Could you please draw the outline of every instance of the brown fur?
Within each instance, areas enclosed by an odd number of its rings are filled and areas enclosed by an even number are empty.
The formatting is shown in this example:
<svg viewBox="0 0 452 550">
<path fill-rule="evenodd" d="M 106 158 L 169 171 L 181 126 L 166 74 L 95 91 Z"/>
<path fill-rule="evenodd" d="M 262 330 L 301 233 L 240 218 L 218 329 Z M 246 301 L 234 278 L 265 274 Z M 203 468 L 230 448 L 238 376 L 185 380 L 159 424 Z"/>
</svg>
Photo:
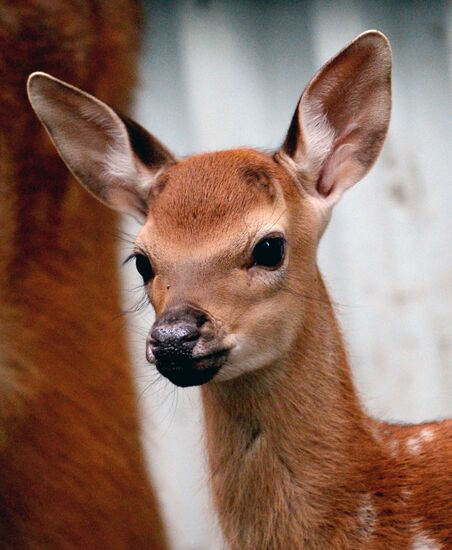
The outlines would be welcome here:
<svg viewBox="0 0 452 550">
<path fill-rule="evenodd" d="M 145 470 L 137 416 L 136 397 L 120 311 L 116 250 L 117 217 L 74 184 L 49 142 L 26 99 L 25 82 L 30 71 L 44 68 L 87 88 L 122 110 L 127 107 L 133 82 L 138 38 L 138 9 L 134 1 L 85 1 L 2 1 L 0 5 L 0 211 L 1 227 L 0 250 L 0 391 L 0 539 L 2 548 L 107 548 L 111 549 L 144 548 L 162 549 L 167 548 L 156 501 Z"/>
<path fill-rule="evenodd" d="M 198 155 L 178 162 L 154 140 L 155 158 L 166 159 L 166 165 L 145 162 L 136 147 L 137 135 L 101 103 L 46 74 L 31 76 L 28 93 L 35 109 L 68 166 L 77 173 L 82 184 L 112 207 L 145 217 L 135 250 L 152 264 L 151 276 L 145 275 L 149 296 L 157 314 L 155 327 L 169 334 L 171 359 L 164 359 L 161 336 L 151 329 L 146 353 L 164 375 L 182 385 L 207 382 L 202 389 L 213 494 L 223 532 L 231 550 L 387 550 L 447 549 L 452 547 L 451 495 L 452 491 L 452 421 L 416 426 L 389 425 L 367 417 L 355 393 L 342 337 L 317 266 L 317 247 L 333 207 L 343 192 L 366 174 L 379 154 L 388 128 L 391 102 L 391 50 L 386 37 L 372 30 L 361 35 L 321 69 L 311 81 L 300 100 L 283 147 L 274 155 L 243 149 Z M 275 234 L 285 239 L 286 257 L 269 266 L 252 260 L 256 243 Z M 82 137 L 72 130 L 76 123 L 86 130 Z M 190 321 L 190 311 L 196 311 L 196 325 Z M 176 355 L 174 350 L 183 346 L 185 355 Z M 143 209 L 144 192 L 148 193 L 147 206 Z"/>
<path fill-rule="evenodd" d="M 286 319 L 297 327 L 294 343 L 282 359 L 265 368 L 230 380 L 210 383 L 202 387 L 213 493 L 222 528 L 232 550 L 297 548 L 382 550 L 387 548 L 408 549 L 418 531 L 424 532 L 444 548 L 452 547 L 452 530 L 450 514 L 452 439 L 452 422 L 429 423 L 434 435 L 432 441 L 420 441 L 419 454 L 411 453 L 408 438 L 418 435 L 427 425 L 412 426 L 390 425 L 370 419 L 362 410 L 353 387 L 343 342 L 328 295 L 314 262 L 317 239 L 315 220 L 308 200 L 301 199 L 286 171 L 269 157 L 253 151 L 237 150 L 193 157 L 168 170 L 166 188 L 151 204 L 149 219 L 137 242 L 152 244 L 149 253 L 162 272 L 153 283 L 151 296 L 158 316 L 178 300 L 193 303 L 222 320 L 231 332 L 243 329 L 248 314 L 253 316 L 252 290 L 240 286 L 238 274 L 226 280 L 222 274 L 237 258 L 225 256 L 220 264 L 217 250 L 234 248 L 229 244 L 256 207 L 263 218 L 268 197 L 239 176 L 248 169 L 265 171 L 281 184 L 287 207 L 288 240 L 296 243 L 291 251 L 292 264 L 285 289 L 278 294 L 278 303 L 266 307 L 267 328 L 274 333 Z M 197 249 L 205 259 L 197 269 Z M 169 290 L 158 281 L 160 277 L 172 285 Z M 278 318 L 274 325 L 268 318 L 274 319 L 276 307 Z M 220 204 L 231 207 L 223 212 Z"/>
</svg>

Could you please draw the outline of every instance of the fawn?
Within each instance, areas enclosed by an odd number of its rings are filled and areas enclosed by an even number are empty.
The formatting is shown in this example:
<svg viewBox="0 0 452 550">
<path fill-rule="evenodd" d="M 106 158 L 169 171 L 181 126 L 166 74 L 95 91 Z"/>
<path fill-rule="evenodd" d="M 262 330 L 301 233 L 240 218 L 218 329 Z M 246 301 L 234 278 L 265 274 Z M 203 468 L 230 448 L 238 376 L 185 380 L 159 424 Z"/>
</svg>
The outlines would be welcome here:
<svg viewBox="0 0 452 550">
<path fill-rule="evenodd" d="M 146 342 L 146 355 L 160 373 L 178 386 L 201 385 L 213 497 L 227 544 L 233 550 L 332 549 L 452 549 L 452 425 L 451 421 L 407 426 L 378 422 L 365 414 L 355 393 L 341 334 L 316 262 L 317 247 L 335 204 L 343 192 L 363 177 L 378 157 L 388 130 L 391 104 L 391 48 L 384 34 L 371 30 L 359 36 L 315 74 L 302 95 L 281 149 L 272 155 L 247 148 L 202 154 L 179 160 L 142 128 L 90 95 L 40 72 L 29 77 L 30 102 L 70 170 L 90 192 L 110 207 L 133 215 L 144 223 L 132 253 L 157 316 Z"/>
<path fill-rule="evenodd" d="M 149 548 L 160 550 L 167 548 L 157 500 L 146 472 L 131 363 L 122 327 L 116 240 L 118 218 L 74 183 L 28 104 L 25 85 L 29 72 L 39 67 L 85 86 L 121 109 L 127 109 L 133 88 L 139 40 L 140 14 L 135 0 L 92 0 L 88 2 L 14 0 L 0 3 L 0 223 L 0 359 L 1 377 L 0 420 L 0 548 L 5 549 L 102 549 Z"/>
</svg>

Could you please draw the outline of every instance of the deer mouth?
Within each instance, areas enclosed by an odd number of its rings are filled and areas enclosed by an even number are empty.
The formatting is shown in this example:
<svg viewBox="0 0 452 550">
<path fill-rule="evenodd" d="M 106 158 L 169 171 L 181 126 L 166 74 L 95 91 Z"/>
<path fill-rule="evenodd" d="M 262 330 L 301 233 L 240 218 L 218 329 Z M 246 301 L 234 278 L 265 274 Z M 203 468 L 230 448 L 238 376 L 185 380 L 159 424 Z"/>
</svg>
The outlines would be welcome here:
<svg viewBox="0 0 452 550">
<path fill-rule="evenodd" d="M 227 359 L 228 350 L 221 350 L 198 357 L 172 358 L 168 357 L 164 359 L 155 358 L 155 365 L 159 373 L 161 374 L 177 386 L 182 387 L 196 386 L 204 384 L 212 380 L 219 371 Z"/>
</svg>

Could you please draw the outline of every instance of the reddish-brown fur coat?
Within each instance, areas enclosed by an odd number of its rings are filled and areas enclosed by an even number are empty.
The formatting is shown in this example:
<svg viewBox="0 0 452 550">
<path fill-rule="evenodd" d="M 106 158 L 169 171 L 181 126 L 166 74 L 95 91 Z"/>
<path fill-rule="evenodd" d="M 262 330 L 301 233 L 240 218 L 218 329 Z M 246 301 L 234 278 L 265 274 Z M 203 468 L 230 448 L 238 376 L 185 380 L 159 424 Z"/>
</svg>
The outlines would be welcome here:
<svg viewBox="0 0 452 550">
<path fill-rule="evenodd" d="M 130 362 L 126 349 L 124 322 L 120 314 L 116 249 L 117 217 L 74 183 L 52 147 L 26 99 L 26 77 L 34 70 L 47 70 L 89 90 L 120 109 L 126 109 L 133 84 L 138 37 L 138 10 L 134 1 L 23 1 L 3 1 L 0 5 L 0 281 L 0 538 L 2 548 L 110 548 L 167 548 L 157 506 L 144 466 Z"/>
<path fill-rule="evenodd" d="M 225 537 L 232 550 L 281 549 L 338 550 L 415 550 L 427 537 L 436 544 L 425 549 L 452 548 L 451 510 L 452 478 L 452 423 L 448 421 L 413 426 L 391 425 L 374 420 L 365 413 L 355 393 L 342 336 L 315 260 L 319 232 L 306 197 L 301 196 L 289 174 L 272 158 L 252 150 L 242 150 L 196 155 L 168 169 L 158 193 L 150 201 L 150 223 L 144 226 L 139 239 L 140 247 L 148 247 L 159 271 L 149 291 L 158 315 L 179 302 L 195 303 L 226 322 L 231 331 L 244 330 L 246 315 L 253 315 L 253 284 L 240 282 L 246 275 L 235 268 L 228 276 L 231 265 L 240 265 L 234 255 L 242 250 L 236 242 L 242 224 L 256 208 L 261 224 L 267 223 L 266 207 L 276 197 L 264 184 L 276 178 L 285 196 L 288 241 L 292 243 L 288 282 L 278 295 L 281 316 L 276 326 L 268 321 L 276 304 L 265 309 L 268 340 L 287 320 L 297 327 L 294 344 L 286 355 L 272 365 L 227 381 L 212 381 L 202 387 L 213 495 Z M 261 334 L 255 333 L 255 347 L 261 346 Z M 248 181 L 250 173 L 265 175 Z M 275 224 L 279 216 L 269 218 Z"/>
<path fill-rule="evenodd" d="M 232 550 L 280 549 L 339 550 L 432 550 L 452 548 L 451 496 L 452 492 L 452 421 L 409 426 L 388 424 L 371 419 L 362 408 L 355 391 L 342 338 L 327 291 L 315 263 L 319 230 L 308 199 L 299 191 L 290 175 L 273 158 L 255 151 L 242 149 L 193 156 L 168 169 L 150 205 L 149 220 L 139 236 L 140 247 L 147 247 L 158 271 L 149 292 L 158 316 L 178 303 L 194 303 L 227 323 L 230 332 L 244 331 L 258 317 L 253 311 L 256 290 L 235 256 L 243 250 L 237 237 L 250 231 L 250 213 L 255 212 L 259 224 L 274 226 L 286 219 L 286 236 L 292 247 L 286 284 L 277 292 L 277 300 L 260 311 L 259 330 L 253 333 L 255 347 L 260 350 L 286 322 L 297 329 L 292 347 L 282 358 L 263 368 L 226 381 L 213 380 L 202 387 L 213 495 L 225 537 Z M 281 186 L 287 207 L 281 215 L 267 214 L 277 212 L 272 179 Z M 275 345 L 284 346 L 284 333 Z M 279 308 L 279 318 L 274 321 L 274 309 Z M 265 305 L 263 290 L 259 297 Z"/>
<path fill-rule="evenodd" d="M 158 271 L 149 292 L 158 316 L 178 303 L 194 303 L 227 323 L 230 332 L 245 331 L 256 319 L 254 300 L 263 300 L 258 329 L 251 334 L 257 351 L 268 344 L 285 323 L 297 330 L 293 345 L 283 357 L 262 369 L 225 381 L 214 379 L 202 388 L 213 496 L 222 528 L 231 550 L 282 549 L 331 550 L 435 550 L 452 548 L 451 496 L 452 492 L 452 421 L 409 426 L 391 425 L 371 419 L 364 411 L 356 395 L 340 330 L 328 295 L 316 265 L 318 225 L 307 197 L 297 188 L 291 176 L 273 158 L 255 151 L 242 149 L 193 156 L 168 169 L 156 195 L 151 199 L 149 220 L 139 235 L 140 248 L 147 249 Z M 285 218 L 291 257 L 285 285 L 278 291 L 276 301 L 265 305 L 264 291 L 258 292 L 236 257 L 242 249 L 237 237 L 254 231 L 249 221 L 253 211 L 259 224 L 273 226 Z M 280 216 L 271 204 L 276 195 L 270 180 L 274 179 L 282 189 L 287 207 Z M 275 346 L 285 346 L 282 332 Z M 436 546 L 426 546 L 427 536 Z M 261 174 L 249 181 L 249 174 Z"/>
</svg>

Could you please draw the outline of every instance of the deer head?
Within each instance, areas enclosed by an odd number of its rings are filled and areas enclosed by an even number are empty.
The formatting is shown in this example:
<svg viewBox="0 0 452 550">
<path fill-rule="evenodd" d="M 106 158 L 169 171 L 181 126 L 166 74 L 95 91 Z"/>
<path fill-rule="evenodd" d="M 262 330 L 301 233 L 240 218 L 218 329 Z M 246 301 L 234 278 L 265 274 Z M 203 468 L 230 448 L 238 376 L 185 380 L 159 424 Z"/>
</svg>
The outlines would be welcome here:
<svg viewBox="0 0 452 550">
<path fill-rule="evenodd" d="M 370 31 L 357 37 L 313 77 L 300 99 L 282 147 L 273 156 L 249 148 L 203 154 L 179 160 L 145 130 L 95 98 L 44 73 L 34 73 L 28 81 L 29 100 L 66 164 L 86 189 L 110 207 L 130 214 L 144 222 L 135 243 L 134 257 L 157 317 L 146 342 L 147 357 L 165 377 L 180 386 L 204 384 L 213 378 L 221 382 L 258 369 L 277 368 L 309 321 L 309 310 L 300 307 L 293 294 L 311 294 L 318 280 L 316 249 L 334 206 L 344 191 L 364 177 L 379 155 L 388 129 L 391 100 L 391 51 L 387 39 L 380 32 Z"/>
</svg>

